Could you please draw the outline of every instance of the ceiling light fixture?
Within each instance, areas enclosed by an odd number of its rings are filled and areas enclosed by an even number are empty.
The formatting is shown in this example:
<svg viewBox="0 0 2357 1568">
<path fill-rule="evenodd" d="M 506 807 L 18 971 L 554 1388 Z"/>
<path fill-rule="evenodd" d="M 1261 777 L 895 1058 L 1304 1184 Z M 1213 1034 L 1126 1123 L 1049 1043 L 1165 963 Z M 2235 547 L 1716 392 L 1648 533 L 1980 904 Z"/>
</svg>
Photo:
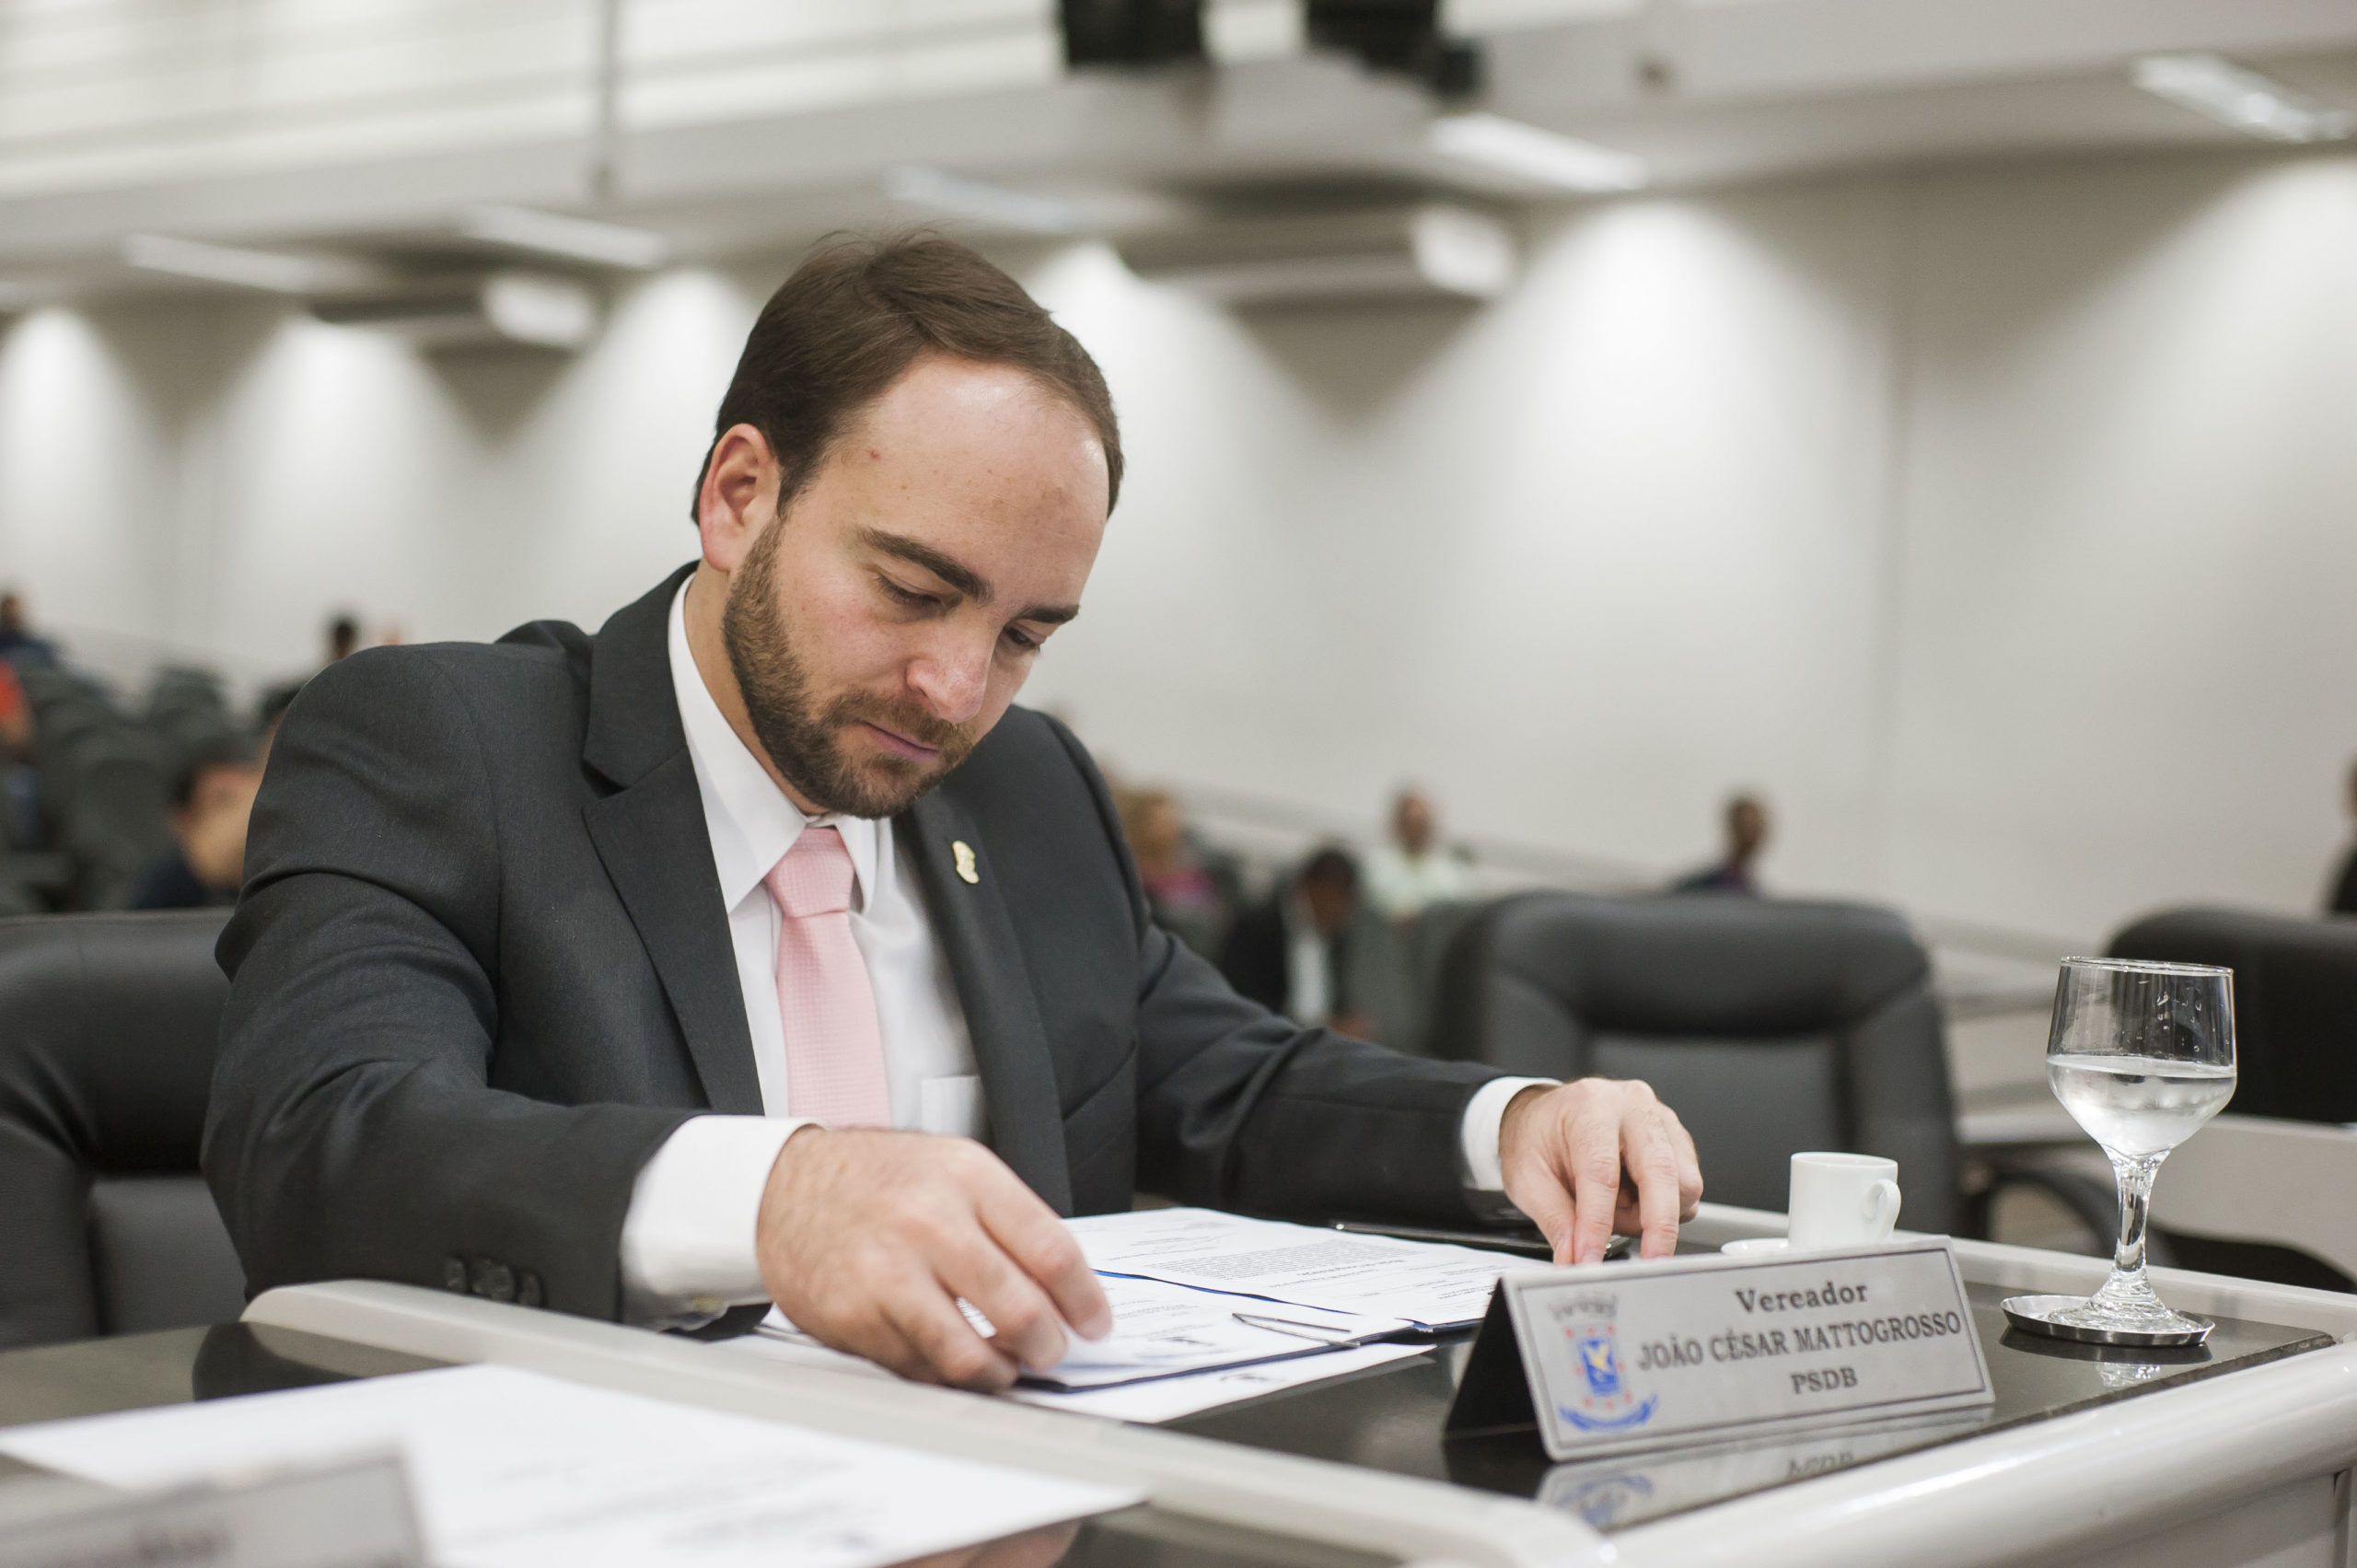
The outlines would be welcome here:
<svg viewBox="0 0 2357 1568">
<path fill-rule="evenodd" d="M 123 243 L 122 257 L 129 265 L 149 271 L 278 293 L 305 294 L 325 287 L 336 280 L 336 270 L 321 262 L 282 253 L 216 245 L 164 236 L 142 234 L 130 236 Z"/>
<path fill-rule="evenodd" d="M 1593 192 L 1633 191 L 1649 182 L 1649 168 L 1643 157 L 1484 111 L 1437 118 L 1428 126 L 1427 145 L 1437 155 L 1559 188 Z"/>
<path fill-rule="evenodd" d="M 2254 136 L 2283 142 L 2303 143 L 2342 138 L 2352 133 L 2351 114 L 2210 52 L 2150 55 L 2135 61 L 2131 78 L 2138 87 Z"/>
<path fill-rule="evenodd" d="M 670 247 L 665 237 L 654 231 L 517 206 L 493 204 L 471 207 L 462 216 L 459 231 L 469 238 L 526 250 L 634 270 L 652 270 L 668 259 Z"/>
<path fill-rule="evenodd" d="M 893 200 L 995 225 L 1043 234 L 1073 234 L 1086 226 L 1081 210 L 1074 203 L 1057 198 L 970 180 L 929 168 L 904 165 L 888 171 L 884 180 L 884 192 Z"/>
</svg>

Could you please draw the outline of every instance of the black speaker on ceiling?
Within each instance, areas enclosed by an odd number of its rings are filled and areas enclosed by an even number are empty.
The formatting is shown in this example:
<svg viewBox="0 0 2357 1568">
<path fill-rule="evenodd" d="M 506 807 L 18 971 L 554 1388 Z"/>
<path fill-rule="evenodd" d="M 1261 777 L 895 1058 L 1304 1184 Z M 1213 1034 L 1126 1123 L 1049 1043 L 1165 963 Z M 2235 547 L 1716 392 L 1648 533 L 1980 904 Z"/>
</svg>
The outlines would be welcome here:
<svg viewBox="0 0 2357 1568">
<path fill-rule="evenodd" d="M 1150 66 L 1205 58 L 1202 22 L 1202 0 L 1060 0 L 1060 14 L 1068 66 Z"/>
<path fill-rule="evenodd" d="M 1472 94 L 1480 86 L 1480 55 L 1472 43 L 1444 39 L 1438 28 L 1438 0 L 1306 0 L 1306 33 L 1310 44 L 1353 53 L 1372 69 L 1409 75 L 1446 98 Z"/>
</svg>

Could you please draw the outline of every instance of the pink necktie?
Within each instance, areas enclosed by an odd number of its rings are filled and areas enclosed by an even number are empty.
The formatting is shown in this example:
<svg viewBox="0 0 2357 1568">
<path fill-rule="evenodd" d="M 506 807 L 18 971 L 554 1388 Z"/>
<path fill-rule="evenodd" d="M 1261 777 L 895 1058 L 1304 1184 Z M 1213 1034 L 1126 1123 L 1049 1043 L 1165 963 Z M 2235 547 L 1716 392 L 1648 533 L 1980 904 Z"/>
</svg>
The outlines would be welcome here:
<svg viewBox="0 0 2357 1568">
<path fill-rule="evenodd" d="M 805 829 L 764 880 L 781 913 L 776 980 L 788 1081 L 789 1115 L 837 1127 L 889 1127 L 890 1109 L 877 1017 L 867 969 L 853 937 L 847 916 L 854 868 L 838 830 L 831 826 Z"/>
</svg>

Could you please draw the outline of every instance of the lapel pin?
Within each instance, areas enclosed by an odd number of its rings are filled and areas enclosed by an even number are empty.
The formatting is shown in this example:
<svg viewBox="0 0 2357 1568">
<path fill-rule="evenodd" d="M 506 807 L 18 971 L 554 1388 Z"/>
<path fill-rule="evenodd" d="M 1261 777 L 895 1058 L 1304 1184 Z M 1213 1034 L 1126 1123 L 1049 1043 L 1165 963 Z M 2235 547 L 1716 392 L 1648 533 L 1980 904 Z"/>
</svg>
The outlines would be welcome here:
<svg viewBox="0 0 2357 1568">
<path fill-rule="evenodd" d="M 957 875 L 969 885 L 979 885 L 980 878 L 975 854 L 968 843 L 961 840 L 953 842 L 952 847 Z"/>
</svg>

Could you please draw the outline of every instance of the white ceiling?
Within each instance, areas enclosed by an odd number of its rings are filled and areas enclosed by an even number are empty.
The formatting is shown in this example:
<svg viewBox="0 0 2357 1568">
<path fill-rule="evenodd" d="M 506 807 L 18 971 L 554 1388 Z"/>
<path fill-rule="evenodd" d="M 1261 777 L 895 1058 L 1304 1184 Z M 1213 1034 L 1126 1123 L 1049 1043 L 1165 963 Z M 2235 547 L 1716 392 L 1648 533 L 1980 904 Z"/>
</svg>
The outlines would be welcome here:
<svg viewBox="0 0 2357 1568">
<path fill-rule="evenodd" d="M 1438 108 L 1420 87 L 1337 58 L 1297 53 L 1144 75 L 1062 73 L 1047 0 L 910 0 L 892 7 L 729 0 L 623 0 L 621 117 L 610 200 L 593 197 L 596 0 L 378 0 L 368 32 L 331 6 L 187 0 L 220 25 L 185 37 L 155 32 L 156 7 L 119 0 L 0 0 L 0 276 L 30 294 L 145 285 L 113 261 L 124 235 L 146 230 L 252 244 L 388 251 L 448 248 L 457 214 L 485 200 L 594 213 L 663 229 L 689 257 L 783 251 L 832 227 L 922 216 L 880 194 L 884 171 L 911 162 L 1070 196 L 1109 229 L 1173 221 L 1241 186 L 1277 195 L 1384 180 L 1520 201 L 1545 194 L 1446 164 L 1422 150 L 1422 129 Z M 1485 43 L 1489 79 L 1481 107 L 1644 155 L 1666 188 L 1712 186 L 1928 160 L 2199 145 L 2258 146 L 2128 85 L 2126 63 L 2154 50 L 2216 49 L 2329 100 L 2357 108 L 2356 0 L 1491 0 L 1450 7 Z M 756 15 L 767 31 L 750 40 L 730 29 Z M 1216 0 L 1267 14 L 1272 0 Z"/>
</svg>

